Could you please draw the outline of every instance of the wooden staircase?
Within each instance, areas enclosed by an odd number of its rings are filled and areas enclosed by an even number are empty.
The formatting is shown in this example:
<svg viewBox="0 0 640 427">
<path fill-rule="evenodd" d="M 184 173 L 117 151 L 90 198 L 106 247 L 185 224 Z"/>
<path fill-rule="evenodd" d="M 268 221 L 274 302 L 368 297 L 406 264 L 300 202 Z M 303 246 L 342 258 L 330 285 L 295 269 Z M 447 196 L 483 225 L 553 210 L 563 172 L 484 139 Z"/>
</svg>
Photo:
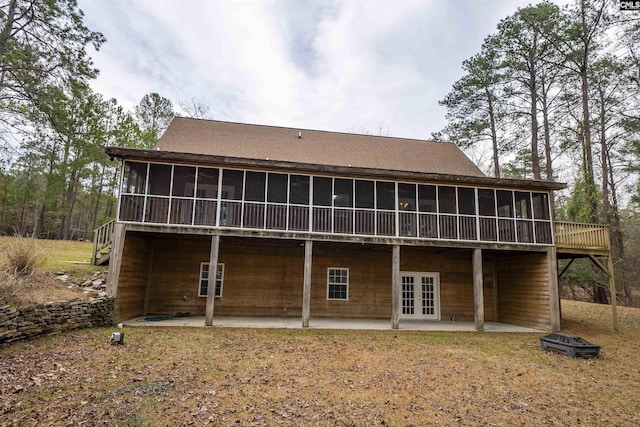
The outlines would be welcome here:
<svg viewBox="0 0 640 427">
<path fill-rule="evenodd" d="M 93 265 L 103 265 L 108 264 L 110 257 L 115 220 L 111 220 L 93 231 L 93 248 L 92 259 L 91 261 Z"/>
</svg>

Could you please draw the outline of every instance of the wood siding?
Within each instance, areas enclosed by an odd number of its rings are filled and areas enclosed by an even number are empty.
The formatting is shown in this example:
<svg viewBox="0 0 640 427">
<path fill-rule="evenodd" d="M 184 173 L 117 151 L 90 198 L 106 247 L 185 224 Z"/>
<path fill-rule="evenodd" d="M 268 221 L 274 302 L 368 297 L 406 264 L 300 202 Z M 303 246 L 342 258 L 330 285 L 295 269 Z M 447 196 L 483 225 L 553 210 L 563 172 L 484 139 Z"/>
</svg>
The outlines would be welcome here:
<svg viewBox="0 0 640 427">
<path fill-rule="evenodd" d="M 118 322 L 143 315 L 146 283 L 150 245 L 147 239 L 133 233 L 128 232 L 125 236 L 118 284 L 117 295 L 114 310 L 114 322 Z"/>
<path fill-rule="evenodd" d="M 474 313 L 473 274 L 472 267 L 472 250 L 427 249 L 419 248 L 403 248 L 401 255 L 401 271 L 440 272 L 440 290 L 441 320 L 445 321 L 450 320 L 454 315 L 457 320 L 466 321 L 474 321 Z M 494 269 L 493 256 L 483 254 L 483 285 L 485 321 L 495 321 Z"/>
<path fill-rule="evenodd" d="M 219 262 L 225 264 L 222 296 L 215 299 L 215 316 L 302 316 L 304 260 L 304 247 L 298 241 L 223 237 L 220 244 Z M 391 247 L 381 245 L 342 244 L 323 242 L 314 242 L 312 258 L 310 317 L 391 318 Z M 145 315 L 165 314 L 170 315 L 204 315 L 206 298 L 197 297 L 200 262 L 208 262 L 211 240 L 196 237 L 155 235 L 149 239 L 147 254 L 153 254 Z M 440 294 L 441 320 L 448 320 L 455 315 L 458 320 L 473 320 L 474 313 L 471 250 L 403 247 L 401 251 L 401 271 L 440 273 Z M 327 299 L 327 271 L 329 267 L 349 268 L 349 295 L 346 301 Z M 483 255 L 485 317 L 487 321 L 495 320 L 494 269 L 494 254 Z M 144 292 L 144 284 L 136 288 L 141 308 Z M 140 274 L 144 274 L 148 266 L 139 262 Z"/>
<path fill-rule="evenodd" d="M 497 262 L 498 293 L 499 307 L 499 322 L 547 330 L 551 327 L 549 296 L 548 267 L 546 253 L 506 254 L 500 257 Z"/>
</svg>

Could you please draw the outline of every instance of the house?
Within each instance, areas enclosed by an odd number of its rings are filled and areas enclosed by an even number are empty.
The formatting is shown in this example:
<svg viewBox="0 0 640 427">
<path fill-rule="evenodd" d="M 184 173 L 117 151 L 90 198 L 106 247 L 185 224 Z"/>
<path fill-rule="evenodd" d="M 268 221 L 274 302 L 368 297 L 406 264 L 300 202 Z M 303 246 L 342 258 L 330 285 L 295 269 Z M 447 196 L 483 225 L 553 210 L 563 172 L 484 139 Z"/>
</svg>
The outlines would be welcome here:
<svg viewBox="0 0 640 427">
<path fill-rule="evenodd" d="M 296 316 L 305 327 L 313 317 L 387 318 L 395 329 L 405 318 L 419 321 L 472 320 L 480 331 L 487 320 L 547 330 L 560 330 L 560 316 L 557 277 L 557 256 L 550 202 L 553 191 L 566 187 L 556 182 L 487 178 L 454 144 L 427 141 L 181 118 L 175 118 L 153 150 L 107 147 L 107 155 L 123 160 L 117 218 L 114 223 L 108 292 L 116 298 L 114 318 L 116 322 L 144 315 L 205 316 L 206 325 L 211 325 L 214 316 Z"/>
</svg>

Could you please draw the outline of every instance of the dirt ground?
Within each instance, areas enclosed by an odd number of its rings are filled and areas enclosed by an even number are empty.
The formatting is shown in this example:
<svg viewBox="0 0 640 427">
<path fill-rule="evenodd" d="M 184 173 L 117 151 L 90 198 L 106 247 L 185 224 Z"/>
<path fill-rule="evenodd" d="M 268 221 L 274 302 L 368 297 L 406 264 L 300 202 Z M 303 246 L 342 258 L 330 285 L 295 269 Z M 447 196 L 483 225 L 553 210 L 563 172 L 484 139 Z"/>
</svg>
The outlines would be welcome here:
<svg viewBox="0 0 640 427">
<path fill-rule="evenodd" d="M 540 350 L 538 338 L 544 334 L 510 334 L 380 331 L 267 330 L 204 328 L 126 328 L 124 346 L 112 346 L 106 341 L 115 328 L 97 328 L 44 337 L 0 349 L 0 426 L 64 426 L 68 425 L 169 426 L 207 425 L 224 426 L 319 425 L 358 426 L 380 425 L 399 426 L 450 425 L 601 425 L 630 426 L 640 424 L 640 392 L 640 309 L 620 308 L 621 330 L 615 333 L 610 329 L 610 307 L 563 301 L 563 329 L 602 346 L 601 357 L 593 360 L 573 359 Z"/>
</svg>

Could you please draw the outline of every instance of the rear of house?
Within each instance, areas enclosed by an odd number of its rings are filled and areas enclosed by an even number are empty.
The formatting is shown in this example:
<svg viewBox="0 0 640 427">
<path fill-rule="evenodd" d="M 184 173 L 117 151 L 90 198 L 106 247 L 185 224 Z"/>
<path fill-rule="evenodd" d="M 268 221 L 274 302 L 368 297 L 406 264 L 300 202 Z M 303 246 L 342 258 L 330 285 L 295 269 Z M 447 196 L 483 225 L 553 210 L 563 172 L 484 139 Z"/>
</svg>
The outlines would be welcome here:
<svg viewBox="0 0 640 427">
<path fill-rule="evenodd" d="M 313 317 L 387 318 L 394 329 L 406 318 L 417 321 L 472 320 L 480 331 L 487 320 L 548 330 L 559 330 L 559 318 L 556 259 L 550 207 L 551 191 L 563 188 L 562 184 L 538 181 L 487 178 L 455 145 L 446 143 L 177 118 L 158 142 L 156 151 L 108 147 L 107 154 L 123 160 L 122 179 L 110 266 L 109 292 L 116 297 L 115 322 L 145 315 L 205 316 L 208 325 L 214 316 L 298 316 L 305 327 Z"/>
</svg>

